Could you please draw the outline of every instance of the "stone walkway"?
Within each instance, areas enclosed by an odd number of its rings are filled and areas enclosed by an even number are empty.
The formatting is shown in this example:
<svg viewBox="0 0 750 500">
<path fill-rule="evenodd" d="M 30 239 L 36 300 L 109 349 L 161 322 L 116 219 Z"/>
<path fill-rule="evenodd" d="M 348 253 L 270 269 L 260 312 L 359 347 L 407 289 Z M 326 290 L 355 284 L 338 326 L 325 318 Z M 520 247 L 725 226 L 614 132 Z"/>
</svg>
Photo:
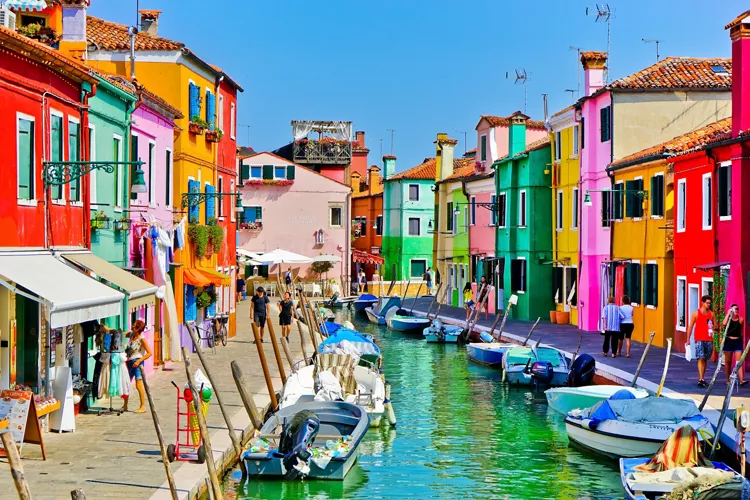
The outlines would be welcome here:
<svg viewBox="0 0 750 500">
<path fill-rule="evenodd" d="M 166 483 L 166 477 L 150 413 L 139 415 L 129 412 L 120 416 L 88 414 L 76 416 L 76 431 L 72 433 L 44 433 L 48 460 L 42 461 L 40 447 L 26 444 L 21 452 L 26 474 L 34 500 L 70 499 L 71 490 L 82 488 L 89 499 L 107 498 L 128 499 L 171 498 Z M 250 422 L 239 397 L 231 372 L 230 361 L 238 360 L 259 409 L 268 404 L 269 399 L 248 317 L 250 300 L 238 304 L 238 335 L 231 339 L 226 347 L 218 346 L 214 355 L 208 350 L 205 355 L 214 376 L 237 433 L 249 430 Z M 149 381 L 166 443 L 174 443 L 176 430 L 176 391 L 170 381 L 183 388 L 186 378 L 183 363 L 168 363 L 167 368 L 150 376 Z M 178 461 L 171 464 L 181 498 L 187 498 L 196 485 L 204 483 L 208 473 L 205 465 Z M 220 463 L 225 452 L 232 449 L 223 417 L 214 398 L 208 414 L 208 422 L 216 462 Z M 0 498 L 15 498 L 15 491 L 6 461 L 0 459 L 0 492 Z M 274 381 L 277 392 L 282 386 L 271 344 L 267 339 L 264 348 Z M 300 337 L 295 326 L 292 330 L 291 352 L 295 359 L 301 359 Z M 201 367 L 197 355 L 193 354 L 190 359 L 196 368 Z M 131 396 L 131 408 L 137 408 L 138 394 Z M 274 313 L 275 331 L 279 336 L 278 315 Z M 115 407 L 121 406 L 121 400 L 117 398 L 112 402 Z M 308 354 L 312 351 L 308 338 L 305 349 Z"/>
</svg>

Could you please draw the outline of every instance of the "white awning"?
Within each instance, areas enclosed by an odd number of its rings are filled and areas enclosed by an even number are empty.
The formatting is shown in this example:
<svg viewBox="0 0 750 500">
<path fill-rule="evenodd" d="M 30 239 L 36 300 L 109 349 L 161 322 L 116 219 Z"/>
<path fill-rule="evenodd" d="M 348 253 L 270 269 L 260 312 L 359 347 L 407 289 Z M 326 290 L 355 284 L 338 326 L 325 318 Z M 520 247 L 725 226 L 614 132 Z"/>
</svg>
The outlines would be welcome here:
<svg viewBox="0 0 750 500">
<path fill-rule="evenodd" d="M 92 320 L 120 315 L 122 302 L 124 298 L 123 294 L 68 266 L 57 259 L 48 250 L 29 250 L 18 249 L 0 251 L 0 284 L 16 292 L 15 285 L 19 285 L 40 298 L 40 302 L 48 304 L 51 315 L 51 327 L 56 328 Z"/>
</svg>

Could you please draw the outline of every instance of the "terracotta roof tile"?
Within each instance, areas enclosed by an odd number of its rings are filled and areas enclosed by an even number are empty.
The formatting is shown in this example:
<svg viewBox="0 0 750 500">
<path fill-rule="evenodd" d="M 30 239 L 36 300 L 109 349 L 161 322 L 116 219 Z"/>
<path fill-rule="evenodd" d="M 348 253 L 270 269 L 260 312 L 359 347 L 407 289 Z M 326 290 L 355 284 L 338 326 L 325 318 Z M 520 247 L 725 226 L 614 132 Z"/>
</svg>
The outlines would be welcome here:
<svg viewBox="0 0 750 500">
<path fill-rule="evenodd" d="M 160 10 L 152 10 L 142 9 L 138 11 L 142 16 L 143 19 L 152 20 L 158 19 L 159 15 L 163 12 Z"/>
<path fill-rule="evenodd" d="M 424 162 L 421 164 L 399 173 L 386 180 L 394 180 L 408 179 L 415 180 L 434 180 L 436 177 L 436 158 L 425 158 Z"/>
<path fill-rule="evenodd" d="M 468 177 L 472 176 L 475 172 L 475 168 L 476 160 L 473 158 L 461 158 L 457 159 L 454 159 L 454 173 L 450 176 L 445 179 L 445 181 L 455 180 L 459 180 Z"/>
<path fill-rule="evenodd" d="M 750 10 L 747 10 L 734 19 L 732 22 L 728 23 L 725 27 L 725 29 L 730 29 L 742 23 L 744 19 L 746 19 L 749 15 L 750 17 Z"/>
<path fill-rule="evenodd" d="M 637 90 L 660 89 L 720 89 L 731 90 L 732 60 L 725 58 L 706 58 L 668 57 L 636 73 L 614 81 L 607 87 L 613 89 L 632 89 Z M 716 71 L 711 67 L 722 68 L 727 71 Z"/>
<path fill-rule="evenodd" d="M 506 127 L 510 125 L 510 120 L 513 115 L 506 117 L 501 117 L 489 115 L 482 115 L 479 122 L 480 124 L 483 119 L 489 123 L 491 127 L 506 126 Z M 527 120 L 526 125 L 528 129 L 541 130 L 545 129 L 545 125 L 543 121 L 531 120 Z M 474 129 L 478 128 L 479 125 Z"/>
<path fill-rule="evenodd" d="M 476 148 L 469 150 L 465 152 L 465 156 L 472 154 L 476 154 L 477 150 Z"/>
<path fill-rule="evenodd" d="M 731 138 L 731 125 L 732 121 L 730 117 L 712 123 L 708 125 L 659 144 L 622 158 L 612 163 L 609 167 L 617 167 L 625 164 L 636 163 L 640 160 L 644 160 L 658 155 L 671 156 L 691 153 L 714 142 L 725 140 Z"/>
<path fill-rule="evenodd" d="M 525 153 L 541 149 L 551 143 L 550 136 L 546 136 L 529 144 L 524 152 Z"/>
<path fill-rule="evenodd" d="M 553 118 L 563 114 L 571 110 L 575 107 L 575 105 L 571 105 L 567 107 L 553 114 L 552 114 L 550 118 Z"/>
<path fill-rule="evenodd" d="M 87 39 L 89 43 L 94 44 L 100 49 L 105 50 L 130 50 L 130 39 L 127 26 L 103 20 L 92 16 L 87 16 Z M 180 50 L 184 48 L 184 44 L 153 35 L 143 32 L 139 32 L 135 38 L 135 50 L 157 51 L 166 50 Z"/>
</svg>

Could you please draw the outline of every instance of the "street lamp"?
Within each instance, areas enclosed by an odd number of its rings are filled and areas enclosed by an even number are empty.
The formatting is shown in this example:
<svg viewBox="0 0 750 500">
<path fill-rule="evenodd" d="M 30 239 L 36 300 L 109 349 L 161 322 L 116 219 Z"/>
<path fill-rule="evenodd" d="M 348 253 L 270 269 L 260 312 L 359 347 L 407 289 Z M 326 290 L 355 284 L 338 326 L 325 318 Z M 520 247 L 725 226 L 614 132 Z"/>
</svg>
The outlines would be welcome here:
<svg viewBox="0 0 750 500">
<path fill-rule="evenodd" d="M 244 208 L 242 204 L 242 201 L 240 192 L 236 192 L 236 196 L 235 213 L 240 213 L 244 212 Z"/>
<path fill-rule="evenodd" d="M 144 171 L 142 170 L 140 165 L 137 165 L 135 170 L 131 189 L 131 193 L 135 194 L 142 193 L 147 193 L 148 191 L 145 181 L 144 175 Z"/>
<path fill-rule="evenodd" d="M 191 208 L 206 202 L 209 199 L 219 199 L 223 196 L 236 196 L 235 211 L 236 213 L 244 211 L 241 200 L 241 195 L 239 191 L 234 193 L 220 192 L 209 193 L 203 192 L 194 192 L 182 193 L 182 200 L 181 202 L 182 208 Z"/>
<path fill-rule="evenodd" d="M 589 191 L 586 191 L 583 203 L 586 206 L 592 206 L 591 195 L 590 197 Z"/>
<path fill-rule="evenodd" d="M 135 194 L 148 192 L 142 168 L 143 162 L 139 160 L 127 162 L 123 161 L 43 161 L 43 180 L 46 187 L 53 186 L 61 186 L 76 181 L 91 172 L 97 170 L 101 170 L 108 173 L 113 173 L 117 167 L 121 166 L 136 167 L 133 177 L 131 189 L 131 193 Z"/>
<path fill-rule="evenodd" d="M 612 193 L 624 194 L 629 193 L 640 198 L 644 202 L 649 199 L 649 192 L 646 190 L 639 190 L 617 189 L 606 189 L 604 190 L 587 190 L 585 194 L 583 204 L 586 206 L 591 206 L 593 205 L 590 194 L 591 192 Z"/>
</svg>

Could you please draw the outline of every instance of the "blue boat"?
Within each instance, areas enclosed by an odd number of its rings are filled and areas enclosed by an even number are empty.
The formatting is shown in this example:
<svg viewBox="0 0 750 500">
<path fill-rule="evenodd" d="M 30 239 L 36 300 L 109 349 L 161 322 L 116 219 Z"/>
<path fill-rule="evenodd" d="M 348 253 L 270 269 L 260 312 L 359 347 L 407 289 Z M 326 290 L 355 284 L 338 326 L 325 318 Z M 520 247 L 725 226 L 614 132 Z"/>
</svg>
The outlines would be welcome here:
<svg viewBox="0 0 750 500">
<path fill-rule="evenodd" d="M 379 325 L 386 325 L 386 314 L 392 309 L 401 307 L 401 298 L 397 296 L 391 297 L 382 297 L 380 301 L 365 309 L 367 315 L 370 322 Z"/>
<path fill-rule="evenodd" d="M 318 352 L 322 354 L 335 354 L 337 350 L 348 347 L 356 349 L 361 359 L 365 360 L 378 366 L 381 355 L 380 349 L 374 341 L 373 337 L 344 327 L 340 327 L 334 333 L 330 333 L 328 337 L 321 342 L 318 347 Z"/>
<path fill-rule="evenodd" d="M 242 456 L 250 478 L 282 478 L 288 480 L 310 478 L 342 481 L 356 462 L 359 452 L 358 447 L 369 426 L 369 416 L 361 407 L 346 402 L 311 402 L 296 404 L 279 410 L 264 423 L 259 436 L 250 441 L 250 447 Z"/>
<path fill-rule="evenodd" d="M 366 308 L 370 307 L 376 304 L 379 299 L 375 295 L 369 294 L 362 294 L 353 302 L 354 306 L 355 312 L 364 312 Z"/>
<path fill-rule="evenodd" d="M 429 343 L 457 343 L 463 333 L 463 328 L 458 326 L 444 325 L 439 319 L 434 319 L 432 324 L 423 330 L 424 339 Z"/>
<path fill-rule="evenodd" d="M 470 360 L 483 365 L 494 367 L 501 367 L 502 363 L 503 357 L 507 351 L 517 345 L 508 343 L 488 343 L 481 342 L 477 343 L 469 343 L 467 346 L 467 354 Z"/>
<path fill-rule="evenodd" d="M 393 330 L 405 333 L 423 332 L 425 328 L 431 324 L 430 320 L 424 317 L 412 316 L 407 310 L 398 308 L 400 309 L 391 309 L 385 316 L 387 326 Z"/>
</svg>

